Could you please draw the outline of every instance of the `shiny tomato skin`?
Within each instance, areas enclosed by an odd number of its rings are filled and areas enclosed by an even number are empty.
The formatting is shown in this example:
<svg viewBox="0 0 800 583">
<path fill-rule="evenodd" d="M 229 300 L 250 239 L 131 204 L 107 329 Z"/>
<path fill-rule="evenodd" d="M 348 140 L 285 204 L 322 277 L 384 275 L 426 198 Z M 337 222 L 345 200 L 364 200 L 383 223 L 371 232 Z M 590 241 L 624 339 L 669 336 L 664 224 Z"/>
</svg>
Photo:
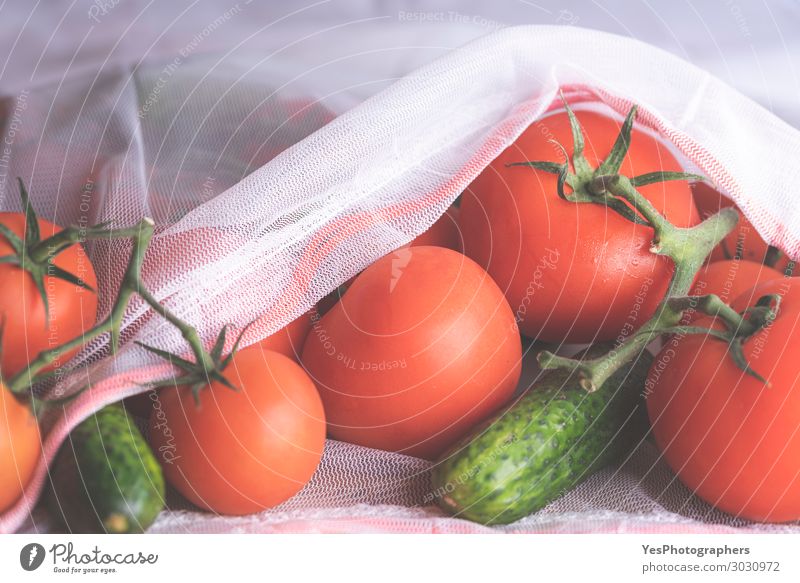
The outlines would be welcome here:
<svg viewBox="0 0 800 583">
<path fill-rule="evenodd" d="M 41 452 L 41 438 L 38 423 L 27 406 L 19 401 L 0 382 L 0 514 L 8 509 L 19 499 L 30 480 L 39 460 Z"/>
<path fill-rule="evenodd" d="M 501 291 L 481 267 L 463 255 L 441 247 L 413 247 L 399 250 L 377 261 L 359 275 L 340 301 L 313 327 L 304 347 L 302 362 L 318 386 L 328 417 L 329 435 L 336 439 L 375 448 L 432 459 L 474 425 L 510 399 L 520 376 L 521 341 L 514 317 Z"/>
<path fill-rule="evenodd" d="M 544 160 L 563 163 L 563 156 L 550 140 L 558 140 L 572 155 L 572 138 L 567 114 L 560 111 L 532 125 L 476 178 L 463 196 L 460 220 L 466 254 L 486 268 L 506 295 L 526 336 L 549 342 L 588 342 L 614 339 L 628 322 L 638 327 L 648 319 L 665 292 L 674 267 L 669 259 L 649 252 L 654 232 L 649 227 L 636 225 L 600 205 L 564 201 L 557 196 L 556 176 L 527 167 L 506 167 L 509 163 Z M 640 192 L 675 225 L 686 227 L 700 222 L 687 182 L 672 181 L 640 187 Z M 681 167 L 665 146 L 649 135 L 634 128 L 630 148 L 620 170 L 627 177 L 661 170 L 680 171 Z M 575 113 L 584 130 L 587 158 L 594 167 L 610 152 L 620 127 L 619 122 L 598 112 L 580 111 Z M 630 322 L 633 303 L 638 303 L 636 322 Z"/>
<path fill-rule="evenodd" d="M 271 350 L 283 354 L 296 361 L 299 361 L 299 354 L 301 353 L 304 342 L 312 326 L 312 312 L 309 311 L 293 321 L 280 330 L 262 340 L 258 344 L 265 350 Z"/>
<path fill-rule="evenodd" d="M 149 436 L 155 452 L 159 456 L 167 481 L 190 501 L 200 507 L 219 514 L 240 515 L 258 512 L 277 505 L 293 496 L 307 483 L 319 465 L 325 441 L 325 419 L 321 401 L 312 381 L 298 364 L 284 355 L 254 346 L 238 352 L 225 372 L 226 376 L 239 390 L 234 391 L 215 381 L 200 392 L 200 405 L 196 406 L 190 390 L 185 387 L 161 390 L 150 419 Z"/>
<path fill-rule="evenodd" d="M 800 277 L 768 281 L 734 301 L 732 307 L 739 312 L 753 304 L 753 299 L 769 293 L 777 293 L 783 297 L 779 316 L 770 328 L 759 331 L 744 343 L 744 354 L 751 366 L 769 381 L 769 386 L 738 369 L 729 356 L 725 342 L 700 336 L 688 336 L 664 347 L 653 365 L 647 387 L 647 407 L 656 440 L 670 466 L 687 486 L 712 505 L 735 516 L 757 521 L 782 522 L 800 520 L 800 430 L 797 423 L 800 416 L 800 360 L 796 356 L 800 350 L 800 335 L 796 332 L 800 321 Z M 707 318 L 696 323 L 708 325 L 711 321 Z"/>
<path fill-rule="evenodd" d="M 430 228 L 411 241 L 410 246 L 438 246 L 448 248 L 461 253 L 463 247 L 461 234 L 459 228 L 459 208 L 455 206 L 451 206 Z"/>
<path fill-rule="evenodd" d="M 50 322 L 46 320 L 43 300 L 28 272 L 19 267 L 8 264 L 0 264 L 0 318 L 5 318 L 5 328 L 2 337 L 3 352 L 0 361 L 0 369 L 6 378 L 10 378 L 21 370 L 42 351 L 57 347 L 87 331 L 95 324 L 97 313 L 97 296 L 95 292 L 86 290 L 59 278 L 45 276 L 44 283 L 50 311 Z M 56 255 L 53 264 L 79 277 L 93 289 L 98 288 L 94 270 L 81 245 L 75 245 Z M 25 217 L 20 213 L 0 213 L 0 222 L 22 238 L 25 231 Z M 62 230 L 49 221 L 38 219 L 42 240 Z M 12 254 L 13 250 L 5 237 L 0 235 L 0 257 Z M 60 356 L 48 371 L 64 365 L 75 352 Z"/>
<path fill-rule="evenodd" d="M 699 271 L 690 295 L 702 295 L 713 294 L 717 295 L 724 301 L 729 304 L 744 293 L 767 281 L 784 278 L 784 274 L 771 267 L 753 261 L 729 259 L 706 264 Z M 754 302 L 759 298 L 753 298 Z"/>
</svg>

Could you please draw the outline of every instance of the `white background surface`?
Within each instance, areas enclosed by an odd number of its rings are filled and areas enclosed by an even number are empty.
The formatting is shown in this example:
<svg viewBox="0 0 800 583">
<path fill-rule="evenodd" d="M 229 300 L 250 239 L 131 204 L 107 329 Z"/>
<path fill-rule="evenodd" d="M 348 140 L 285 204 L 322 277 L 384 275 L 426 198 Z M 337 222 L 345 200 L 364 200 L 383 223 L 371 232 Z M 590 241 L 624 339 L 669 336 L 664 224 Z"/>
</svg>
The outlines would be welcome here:
<svg viewBox="0 0 800 583">
<path fill-rule="evenodd" d="M 242 43 L 295 55 L 309 68 L 337 66 L 342 87 L 363 82 L 362 95 L 374 94 L 393 79 L 471 39 L 510 24 L 571 24 L 631 36 L 665 49 L 712 72 L 796 126 L 800 124 L 800 3 L 789 0 L 676 0 L 671 2 L 606 0 L 512 0 L 480 1 L 302 0 L 298 2 L 172 0 L 159 2 L 140 0 L 108 0 L 61 2 L 11 0 L 0 3 L 0 94 L 10 94 L 21 87 L 120 64 L 131 65 L 142 59 L 168 59 L 190 44 L 203 27 L 236 6 L 247 18 L 230 18 L 195 46 L 194 53 L 228 50 Z M 385 59 L 380 71 L 373 71 L 360 54 L 383 50 Z M 348 42 L 325 43 L 328 31 L 344 27 L 352 31 Z M 387 80 L 386 70 L 395 72 Z"/>
</svg>

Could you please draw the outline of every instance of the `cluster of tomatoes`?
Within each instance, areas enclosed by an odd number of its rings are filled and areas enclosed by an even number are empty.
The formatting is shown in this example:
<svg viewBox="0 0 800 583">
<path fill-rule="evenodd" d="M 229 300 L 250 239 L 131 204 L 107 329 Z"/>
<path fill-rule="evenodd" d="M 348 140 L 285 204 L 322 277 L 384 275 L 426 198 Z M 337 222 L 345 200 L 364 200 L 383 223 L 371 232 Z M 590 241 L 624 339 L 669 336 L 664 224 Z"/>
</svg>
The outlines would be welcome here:
<svg viewBox="0 0 800 583">
<path fill-rule="evenodd" d="M 153 391 L 127 405 L 150 416 L 149 439 L 170 484 L 198 506 L 222 514 L 247 514 L 278 505 L 305 487 L 320 463 L 325 437 L 431 459 L 511 399 L 520 378 L 523 336 L 552 344 L 591 343 L 624 339 L 651 317 L 667 291 L 674 266 L 668 258 L 652 253 L 653 229 L 598 204 L 577 204 L 557 196 L 557 176 L 529 167 L 510 166 L 525 160 L 562 160 L 553 143 L 572 143 L 569 115 L 557 111 L 531 126 L 478 177 L 462 197 L 460 207 L 452 207 L 425 234 L 367 267 L 338 295 L 256 345 L 237 351 L 224 372 L 228 383 L 213 382 L 196 394 L 184 386 Z M 704 499 L 730 513 L 761 520 L 786 520 L 800 518 L 800 437 L 797 433 L 800 394 L 795 388 L 800 362 L 787 358 L 800 336 L 793 331 L 800 313 L 800 283 L 784 273 L 788 267 L 744 219 L 704 266 L 695 283 L 696 295 L 715 293 L 743 313 L 761 296 L 772 292 L 783 297 L 779 319 L 744 341 L 744 353 L 768 383 L 742 372 L 728 356 L 726 343 L 701 335 L 676 335 L 666 342 L 648 381 L 647 402 L 656 441 L 678 476 Z M 52 322 L 65 339 L 94 324 L 97 306 L 95 294 L 60 280 L 53 286 L 49 327 L 34 285 L 17 266 L 0 263 L 0 309 L 5 319 L 2 374 L 12 375 L 52 342 Z M 4 389 L 0 394 L 0 512 L 18 499 L 40 454 L 38 429 L 27 408 Z M 642 195 L 674 225 L 687 228 L 728 203 L 709 187 L 672 180 L 639 187 Z M 656 171 L 681 171 L 680 164 L 657 138 L 635 128 L 619 173 L 629 176 Z M 576 112 L 586 136 L 585 158 L 596 167 L 613 147 L 621 126 L 615 118 L 589 110 Z M 94 273 L 77 245 L 55 259 L 63 269 L 74 273 L 82 265 L 84 281 L 94 287 Z M 0 224 L 22 235 L 24 218 L 0 214 Z M 694 325 L 717 326 L 710 316 L 692 315 Z M 13 251 L 0 235 L 0 255 Z M 41 221 L 42 231 L 56 228 Z"/>
<path fill-rule="evenodd" d="M 773 294 L 781 298 L 777 320 L 740 341 L 743 357 L 757 374 L 746 373 L 731 357 L 728 343 L 706 334 L 677 334 L 668 338 L 655 361 L 646 385 L 647 407 L 655 440 L 672 469 L 691 490 L 714 506 L 736 516 L 761 521 L 800 520 L 800 360 L 791 357 L 800 345 L 800 279 L 792 277 L 793 263 L 763 241 L 753 226 L 742 215 L 734 231 L 715 249 L 697 276 L 691 295 L 715 294 L 744 316 L 761 297 Z M 571 143 L 569 115 L 556 113 L 531 126 L 478 177 L 462 200 L 461 221 L 466 253 L 486 268 L 505 293 L 517 315 L 522 333 L 532 338 L 558 344 L 624 340 L 649 319 L 667 291 L 673 266 L 669 258 L 652 253 L 653 230 L 597 205 L 572 203 L 557 196 L 557 176 L 537 168 L 510 166 L 521 161 L 542 160 L 561 163 L 565 154 L 552 145 Z M 671 224 L 687 228 L 732 203 L 704 183 L 668 181 L 641 186 L 638 190 Z M 634 129 L 620 173 L 630 177 L 654 171 L 680 171 L 680 164 L 652 135 Z M 576 114 L 586 136 L 585 157 L 594 168 L 612 148 L 620 124 L 599 112 L 583 111 Z M 722 323 L 707 315 L 687 313 L 685 317 L 694 326 L 720 330 Z"/>
<path fill-rule="evenodd" d="M 775 295 L 781 298 L 777 320 L 744 340 L 742 350 L 746 361 L 763 380 L 734 365 L 726 343 L 700 334 L 667 339 L 654 365 L 646 386 L 647 406 L 655 439 L 674 472 L 696 494 L 714 506 L 737 517 L 759 521 L 780 522 L 799 520 L 800 512 L 800 362 L 791 357 L 800 347 L 800 278 L 793 277 L 794 263 L 764 242 L 743 214 L 733 232 L 718 246 L 698 274 L 691 295 L 716 294 L 738 313 L 746 314 L 762 296 Z M 732 203 L 707 185 L 694 184 L 696 205 L 704 217 Z M 703 314 L 687 313 L 686 318 L 692 325 L 720 329 L 720 323 Z"/>
<path fill-rule="evenodd" d="M 513 313 L 499 288 L 483 268 L 459 252 L 461 241 L 457 224 L 458 208 L 452 208 L 414 242 L 380 259 L 352 280 L 341 298 L 335 294 L 279 332 L 235 354 L 225 373 L 237 392 L 217 382 L 199 394 L 199 407 L 190 391 L 165 389 L 139 400 L 139 410 L 150 408 L 150 441 L 161 460 L 166 480 L 196 505 L 223 514 L 246 514 L 272 507 L 294 495 L 310 480 L 320 461 L 326 434 L 343 441 L 433 459 L 458 437 L 510 399 L 520 376 L 521 344 Z"/>
<path fill-rule="evenodd" d="M 178 420 L 175 451 L 193 452 L 165 469 L 169 480 L 197 504 L 222 512 L 250 512 L 286 499 L 310 478 L 322 452 L 323 434 L 360 445 L 434 459 L 459 437 L 510 399 L 520 378 L 521 335 L 555 344 L 620 340 L 646 322 L 666 293 L 673 268 L 669 259 L 651 252 L 653 230 L 597 205 L 572 203 L 556 196 L 556 176 L 528 168 L 508 167 L 519 160 L 558 159 L 550 140 L 570 143 L 569 116 L 557 112 L 531 127 L 478 177 L 462 198 L 460 208 L 453 207 L 428 231 L 411 244 L 377 261 L 348 284 L 346 292 L 265 341 L 257 348 L 281 352 L 301 365 L 279 367 L 250 348 L 240 353 L 261 391 L 266 382 L 282 405 L 258 404 L 219 388 L 213 406 L 193 408 L 188 396 L 164 395 L 165 417 Z M 716 294 L 743 312 L 762 295 L 775 292 L 785 297 L 778 322 L 744 342 L 745 352 L 768 378 L 771 389 L 736 366 L 722 341 L 700 335 L 674 336 L 664 348 L 648 381 L 648 406 L 656 439 L 676 473 L 703 498 L 731 513 L 761 520 L 786 520 L 798 515 L 796 462 L 800 440 L 787 433 L 798 409 L 791 372 L 758 355 L 762 351 L 777 359 L 793 337 L 795 280 L 786 276 L 787 259 L 767 265 L 776 255 L 744 218 L 699 273 L 693 294 Z M 676 181 L 647 185 L 639 190 L 673 225 L 689 227 L 729 202 L 707 186 Z M 681 170 L 678 162 L 654 136 L 635 130 L 620 172 L 630 175 L 658 170 Z M 587 137 L 586 158 L 594 165 L 611 149 L 620 127 L 614 118 L 585 110 L 577 115 Z M 162 451 L 172 451 L 164 433 L 151 428 L 151 439 Z M 695 325 L 715 326 L 710 317 L 691 316 Z M 254 454 L 255 443 L 269 444 Z M 219 413 L 228 406 L 236 413 Z"/>
</svg>

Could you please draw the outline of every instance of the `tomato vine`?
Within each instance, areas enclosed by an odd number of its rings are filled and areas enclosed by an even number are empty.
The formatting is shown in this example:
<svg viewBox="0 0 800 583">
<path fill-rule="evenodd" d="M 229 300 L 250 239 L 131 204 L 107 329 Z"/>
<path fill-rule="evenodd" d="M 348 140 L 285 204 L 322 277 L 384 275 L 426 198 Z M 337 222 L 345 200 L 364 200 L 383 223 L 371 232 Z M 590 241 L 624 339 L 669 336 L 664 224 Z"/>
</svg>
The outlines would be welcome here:
<svg viewBox="0 0 800 583">
<path fill-rule="evenodd" d="M 716 296 L 688 296 L 696 275 L 710 253 L 736 226 L 738 214 L 733 208 L 724 208 L 698 225 L 691 227 L 677 227 L 671 223 L 638 191 L 637 187 L 670 180 L 704 180 L 699 175 L 681 172 L 653 172 L 628 178 L 618 172 L 626 155 L 637 110 L 635 105 L 628 113 L 610 154 L 596 169 L 585 159 L 583 131 L 571 107 L 565 102 L 573 137 L 573 154 L 571 160 L 562 144 L 555 142 L 566 158 L 563 163 L 536 161 L 517 162 L 509 166 L 526 166 L 557 175 L 557 191 L 562 199 L 579 204 L 587 203 L 605 205 L 633 223 L 650 226 L 654 232 L 649 252 L 669 257 L 675 266 L 667 292 L 659 304 L 652 318 L 634 334 L 604 355 L 586 360 L 566 358 L 545 350 L 539 353 L 538 360 L 542 369 L 564 369 L 576 372 L 583 388 L 590 392 L 595 391 L 620 368 L 637 357 L 648 344 L 663 334 L 676 332 L 709 334 L 729 343 L 731 354 L 738 367 L 761 379 L 749 366 L 742 355 L 741 341 L 776 317 L 780 299 L 773 296 L 764 297 L 745 315 L 737 314 Z M 680 325 L 684 311 L 695 307 L 708 314 L 718 316 L 726 323 L 726 331 Z"/>
</svg>

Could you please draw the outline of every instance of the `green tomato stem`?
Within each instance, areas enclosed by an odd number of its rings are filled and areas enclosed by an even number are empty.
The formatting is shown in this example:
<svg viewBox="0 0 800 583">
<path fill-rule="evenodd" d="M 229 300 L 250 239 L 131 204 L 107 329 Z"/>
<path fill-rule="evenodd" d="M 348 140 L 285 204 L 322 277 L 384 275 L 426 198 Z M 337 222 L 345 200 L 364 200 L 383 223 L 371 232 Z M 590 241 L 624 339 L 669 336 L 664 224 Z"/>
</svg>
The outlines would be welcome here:
<svg viewBox="0 0 800 583">
<path fill-rule="evenodd" d="M 668 256 L 673 260 L 675 267 L 666 298 L 686 296 L 691 289 L 695 276 L 711 251 L 732 231 L 738 220 L 738 214 L 733 208 L 725 208 L 695 227 L 681 228 L 673 225 L 635 188 L 627 177 L 620 175 L 595 177 L 589 184 L 589 191 L 599 195 L 608 192 L 626 201 L 639 213 L 643 216 L 653 229 L 655 233 L 650 251 L 656 254 Z"/>
<path fill-rule="evenodd" d="M 623 366 L 637 357 L 646 346 L 662 334 L 679 326 L 686 308 L 683 302 L 675 302 L 676 298 L 684 298 L 690 292 L 696 275 L 710 253 L 734 228 L 738 220 L 738 212 L 727 207 L 695 227 L 685 228 L 674 226 L 635 187 L 670 180 L 698 179 L 696 175 L 679 172 L 655 172 L 631 178 L 618 173 L 628 148 L 636 109 L 630 111 L 609 156 L 596 170 L 592 168 L 584 161 L 582 131 L 576 117 L 565 102 L 573 132 L 574 152 L 572 162 L 575 174 L 568 174 L 568 161 L 561 165 L 546 166 L 541 162 L 524 162 L 513 165 L 527 165 L 542 171 L 567 175 L 563 181 L 572 187 L 573 193 L 561 197 L 573 202 L 602 204 L 635 223 L 650 226 L 654 232 L 650 252 L 670 258 L 673 263 L 673 271 L 666 294 L 658 305 L 652 318 L 636 332 L 603 356 L 587 360 L 578 360 L 559 356 L 545 350 L 538 355 L 540 366 L 544 369 L 561 368 L 577 372 L 580 383 L 588 391 L 598 390 L 607 379 Z M 710 296 L 701 300 L 701 309 L 712 311 L 738 330 L 745 330 L 758 324 L 752 317 L 746 321 L 714 296 Z"/>
<path fill-rule="evenodd" d="M 194 327 L 186 323 L 160 303 L 148 290 L 141 288 L 137 290 L 139 296 L 163 317 L 177 328 L 190 346 L 197 364 L 204 372 L 209 373 L 217 368 L 217 364 L 212 356 L 205 349 L 197 331 Z"/>
<path fill-rule="evenodd" d="M 107 333 L 111 333 L 113 338 L 118 338 L 122 315 L 126 309 L 132 293 L 141 290 L 140 273 L 144 253 L 153 235 L 154 224 L 151 219 L 145 218 L 135 227 L 123 230 L 133 237 L 133 250 L 114 306 L 107 318 L 79 336 L 60 346 L 39 353 L 35 359 L 29 363 L 27 367 L 12 377 L 6 383 L 9 390 L 14 393 L 21 393 L 29 389 L 36 380 L 40 372 L 54 362 L 64 353 L 83 347 L 89 342 Z"/>
<path fill-rule="evenodd" d="M 82 228 L 74 226 L 70 226 L 31 246 L 27 251 L 28 257 L 32 262 L 39 264 L 46 263 L 63 250 L 75 244 L 81 243 L 87 240 L 109 238 L 136 238 L 139 229 L 138 225 L 134 227 L 118 229 L 106 229 L 99 227 Z"/>
<path fill-rule="evenodd" d="M 539 364 L 543 369 L 564 368 L 576 371 L 582 387 L 591 392 L 600 388 L 606 380 L 620 368 L 635 358 L 651 342 L 666 331 L 680 324 L 684 310 L 690 306 L 671 301 L 686 296 L 690 290 L 696 275 L 706 258 L 717 244 L 732 230 L 738 219 L 738 213 L 729 208 L 720 212 L 699 225 L 691 228 L 679 228 L 660 218 L 651 217 L 649 210 L 643 214 L 652 224 L 660 243 L 652 245 L 651 252 L 670 257 L 674 263 L 674 270 L 667 293 L 657 307 L 653 317 L 634 334 L 604 356 L 586 361 L 579 361 L 558 356 L 546 351 L 539 354 Z M 718 302 L 708 301 L 701 308 L 721 312 L 732 318 L 732 309 L 726 306 L 717 297 Z M 627 192 L 624 198 L 633 204 L 637 211 L 648 208 L 640 202 L 643 197 L 634 188 L 633 193 Z"/>
<path fill-rule="evenodd" d="M 199 373 L 211 373 L 217 369 L 218 363 L 205 349 L 196 329 L 182 320 L 156 300 L 150 291 L 146 289 L 141 280 L 141 271 L 145 253 L 153 236 L 154 224 L 151 219 L 145 218 L 134 227 L 112 231 L 97 229 L 91 236 L 133 237 L 133 247 L 126 270 L 121 283 L 115 303 L 109 315 L 102 321 L 81 335 L 58 347 L 41 352 L 27 367 L 7 381 L 7 386 L 10 391 L 18 394 L 27 391 L 37 379 L 43 378 L 41 372 L 55 361 L 64 353 L 83 347 L 89 342 L 107 333 L 111 334 L 111 349 L 113 354 L 118 351 L 121 322 L 133 294 L 137 294 L 158 313 L 177 328 L 190 346 L 195 357 Z M 66 229 L 55 236 L 65 232 L 68 233 L 56 241 L 57 245 L 70 245 L 79 241 L 75 239 L 77 229 Z"/>
<path fill-rule="evenodd" d="M 669 230 L 674 228 L 656 209 L 649 200 L 648 200 L 635 189 L 628 178 L 622 175 L 616 174 L 614 175 L 602 175 L 594 177 L 587 182 L 586 187 L 590 194 L 598 196 L 608 192 L 627 201 L 638 213 L 642 215 L 655 231 L 654 246 L 658 244 L 663 235 Z"/>
</svg>

